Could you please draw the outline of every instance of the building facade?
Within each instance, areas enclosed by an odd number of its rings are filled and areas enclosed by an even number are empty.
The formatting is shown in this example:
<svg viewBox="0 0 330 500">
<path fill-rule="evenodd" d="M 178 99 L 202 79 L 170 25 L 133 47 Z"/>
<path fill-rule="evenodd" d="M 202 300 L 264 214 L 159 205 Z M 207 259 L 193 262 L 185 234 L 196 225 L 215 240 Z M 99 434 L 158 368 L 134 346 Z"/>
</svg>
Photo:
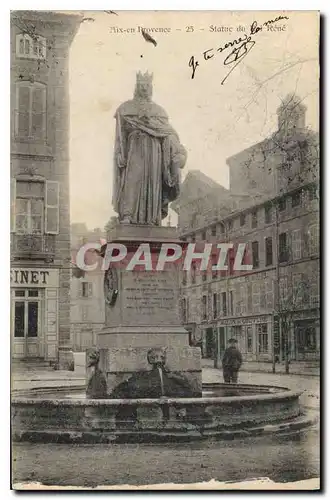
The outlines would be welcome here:
<svg viewBox="0 0 330 500">
<path fill-rule="evenodd" d="M 215 206 L 219 214 L 218 218 L 209 218 L 210 208 L 203 203 L 203 197 L 196 200 L 180 200 L 179 225 L 181 236 L 186 241 L 228 242 L 233 244 L 246 243 L 252 270 L 244 272 L 233 272 L 229 264 L 229 271 L 218 273 L 210 270 L 199 272 L 197 260 L 193 271 L 183 274 L 181 291 L 183 320 L 189 330 L 196 332 L 202 344 L 204 357 L 214 358 L 218 366 L 229 337 L 235 337 L 246 361 L 283 361 L 288 360 L 303 361 L 318 360 L 320 351 L 319 276 L 319 212 L 317 135 L 304 128 L 304 121 L 301 116 L 305 111 L 302 106 L 296 122 L 297 127 L 287 127 L 283 115 L 279 114 L 279 130 L 287 132 L 281 143 L 278 137 L 269 139 L 229 159 L 227 165 L 235 171 L 231 178 L 240 208 L 232 210 L 233 203 L 229 203 L 230 211 Z M 262 164 L 265 188 L 260 182 L 256 191 L 259 167 L 252 161 L 248 176 L 243 176 L 250 154 L 254 158 L 265 147 L 269 148 L 270 141 L 278 147 L 272 151 L 271 168 Z M 302 141 L 307 138 L 311 140 L 308 163 L 296 154 L 292 154 L 293 164 L 282 166 L 285 159 L 283 142 L 291 144 L 291 148 L 297 148 L 297 140 Z M 191 219 L 189 231 L 187 217 L 195 212 L 197 206 L 199 210 L 199 228 Z M 243 191 L 249 195 L 250 203 L 245 199 Z M 239 200 L 239 190 L 243 193 Z M 184 217 L 181 226 L 181 213 Z"/>
<path fill-rule="evenodd" d="M 13 358 L 35 358 L 57 362 L 64 366 L 70 355 L 70 302 L 69 298 L 71 266 L 70 245 L 69 178 L 69 86 L 68 63 L 70 45 L 81 22 L 80 16 L 61 14 L 43 11 L 13 11 L 11 15 L 11 330 Z"/>
<path fill-rule="evenodd" d="M 97 268 L 93 271 L 81 272 L 77 267 L 73 273 L 71 284 L 71 342 L 73 351 L 84 351 L 89 348 L 96 345 L 96 340 L 98 332 L 103 328 L 105 319 L 104 284 L 104 272 L 101 268 L 103 259 L 97 256 L 94 252 L 88 252 L 85 258 L 85 262 L 91 264 L 97 263 Z M 85 224 L 71 224 L 71 236 L 72 258 L 74 262 L 76 252 L 86 243 L 105 243 L 105 234 L 100 228 L 93 231 L 88 231 Z"/>
</svg>

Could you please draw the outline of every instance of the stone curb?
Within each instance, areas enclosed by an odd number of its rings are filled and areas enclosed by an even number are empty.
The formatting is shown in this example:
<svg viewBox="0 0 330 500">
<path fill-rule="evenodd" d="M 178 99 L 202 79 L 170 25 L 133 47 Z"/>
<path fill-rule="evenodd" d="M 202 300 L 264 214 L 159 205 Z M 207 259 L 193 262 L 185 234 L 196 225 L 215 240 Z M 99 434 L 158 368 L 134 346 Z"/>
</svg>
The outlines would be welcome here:
<svg viewBox="0 0 330 500">
<path fill-rule="evenodd" d="M 16 431 L 13 435 L 13 441 L 20 442 L 32 442 L 72 444 L 111 444 L 137 442 L 157 443 L 174 441 L 177 442 L 209 440 L 229 440 L 252 437 L 279 437 L 283 436 L 288 437 L 292 437 L 310 429 L 317 424 L 317 418 L 306 415 L 301 415 L 290 422 L 274 424 L 268 424 L 256 427 L 227 430 L 204 430 L 200 431 L 197 427 L 189 429 L 180 432 L 180 429 L 168 428 L 150 430 L 128 431 L 105 432 L 99 431 L 84 431 L 80 432 L 72 431 L 67 432 L 63 431 L 38 431 L 34 430 Z"/>
</svg>

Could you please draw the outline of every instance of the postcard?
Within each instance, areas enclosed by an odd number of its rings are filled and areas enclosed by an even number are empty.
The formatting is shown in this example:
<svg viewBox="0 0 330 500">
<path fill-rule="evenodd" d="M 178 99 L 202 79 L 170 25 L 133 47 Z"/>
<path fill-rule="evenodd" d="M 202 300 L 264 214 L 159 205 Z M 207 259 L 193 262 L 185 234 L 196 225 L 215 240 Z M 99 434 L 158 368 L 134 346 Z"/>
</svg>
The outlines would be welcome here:
<svg viewBox="0 0 330 500">
<path fill-rule="evenodd" d="M 313 490 L 320 488 L 320 306 L 319 75 L 320 15 L 318 11 L 11 11 L 11 386 L 12 490 L 78 489 Z"/>
</svg>

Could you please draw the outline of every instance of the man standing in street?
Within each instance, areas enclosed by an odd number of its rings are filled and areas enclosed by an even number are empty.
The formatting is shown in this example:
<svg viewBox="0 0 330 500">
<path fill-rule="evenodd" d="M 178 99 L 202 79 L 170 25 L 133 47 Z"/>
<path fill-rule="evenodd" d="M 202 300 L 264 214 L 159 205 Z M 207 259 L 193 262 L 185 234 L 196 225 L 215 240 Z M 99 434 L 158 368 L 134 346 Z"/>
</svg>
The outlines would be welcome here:
<svg viewBox="0 0 330 500">
<path fill-rule="evenodd" d="M 222 361 L 223 372 L 224 382 L 227 383 L 237 383 L 238 376 L 238 372 L 241 366 L 242 362 L 242 356 L 237 346 L 237 340 L 233 338 L 228 341 L 229 345 L 224 352 L 224 355 Z"/>
</svg>

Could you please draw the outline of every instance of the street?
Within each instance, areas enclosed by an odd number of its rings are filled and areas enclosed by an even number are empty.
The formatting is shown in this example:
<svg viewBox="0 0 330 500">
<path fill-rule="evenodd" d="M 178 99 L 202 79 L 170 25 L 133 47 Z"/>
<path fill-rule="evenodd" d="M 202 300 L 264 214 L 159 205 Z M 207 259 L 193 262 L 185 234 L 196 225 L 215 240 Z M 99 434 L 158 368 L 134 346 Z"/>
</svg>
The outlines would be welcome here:
<svg viewBox="0 0 330 500">
<path fill-rule="evenodd" d="M 97 445 L 71 446 L 65 445 L 13 444 L 13 483 L 24 482 L 39 482 L 50 485 L 63 485 L 88 486 L 125 484 L 138 485 L 170 482 L 177 483 L 191 483 L 215 479 L 221 481 L 239 481 L 250 478 L 266 477 L 279 482 L 286 482 L 319 477 L 320 473 L 319 467 L 320 455 L 318 430 L 312 430 L 294 441 L 255 439 L 239 440 L 230 442 L 222 441 L 215 443 L 194 443 L 175 445 Z"/>
</svg>

